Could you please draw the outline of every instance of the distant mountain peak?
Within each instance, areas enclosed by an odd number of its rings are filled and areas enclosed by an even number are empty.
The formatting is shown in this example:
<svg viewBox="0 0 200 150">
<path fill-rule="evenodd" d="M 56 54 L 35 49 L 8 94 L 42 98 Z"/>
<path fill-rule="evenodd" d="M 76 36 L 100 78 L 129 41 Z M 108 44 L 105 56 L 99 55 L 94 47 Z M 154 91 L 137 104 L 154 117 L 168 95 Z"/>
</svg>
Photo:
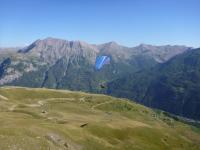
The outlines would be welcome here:
<svg viewBox="0 0 200 150">
<path fill-rule="evenodd" d="M 49 37 L 41 40 L 37 40 L 28 46 L 18 51 L 20 53 L 29 53 L 38 56 L 43 59 L 47 62 L 54 63 L 59 59 L 63 57 L 70 58 L 70 57 L 77 58 L 84 57 L 88 57 L 88 59 L 92 61 L 95 60 L 96 53 L 98 53 L 98 49 L 94 46 L 85 42 L 81 41 L 71 41 L 60 39 Z"/>
<path fill-rule="evenodd" d="M 171 47 L 176 48 L 191 48 L 193 47 L 188 47 L 184 45 L 169 45 L 171 44 L 163 45 L 154 45 L 141 43 L 141 44 L 135 47 L 148 48 L 158 48 L 163 47 L 167 48 Z"/>
<path fill-rule="evenodd" d="M 122 45 L 120 45 L 116 42 L 114 41 L 113 41 L 106 43 L 107 46 L 114 47 L 120 47 Z"/>
<path fill-rule="evenodd" d="M 106 42 L 108 43 L 101 44 L 97 46 L 100 50 L 103 49 L 116 49 L 114 50 L 121 48 L 125 48 L 125 46 L 122 46 L 117 43 L 118 42 L 112 41 L 110 42 Z"/>
<path fill-rule="evenodd" d="M 108 41 L 108 44 L 113 45 L 120 45 L 118 43 L 114 41 L 110 41 L 109 43 Z"/>
<path fill-rule="evenodd" d="M 138 47 L 137 45 L 137 47 L 148 49 L 154 47 L 155 47 L 155 46 L 148 44 L 141 43 Z"/>
<path fill-rule="evenodd" d="M 18 51 L 21 52 L 25 52 L 25 53 L 30 51 L 31 50 L 35 47 L 40 47 L 51 46 L 59 48 L 59 47 L 64 45 L 68 45 L 72 48 L 85 48 L 94 49 L 97 53 L 98 51 L 95 46 L 87 43 L 86 42 L 77 40 L 78 41 L 71 41 L 55 38 L 50 37 L 43 39 L 39 39 L 33 42 L 33 43 L 26 47 Z"/>
</svg>

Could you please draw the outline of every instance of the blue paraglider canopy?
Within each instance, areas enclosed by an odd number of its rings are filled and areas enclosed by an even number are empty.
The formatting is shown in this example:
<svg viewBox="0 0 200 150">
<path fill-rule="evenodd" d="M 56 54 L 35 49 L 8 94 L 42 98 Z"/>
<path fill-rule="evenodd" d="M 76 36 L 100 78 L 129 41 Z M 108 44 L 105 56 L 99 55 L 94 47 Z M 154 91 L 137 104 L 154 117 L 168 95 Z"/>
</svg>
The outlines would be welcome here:
<svg viewBox="0 0 200 150">
<path fill-rule="evenodd" d="M 96 59 L 95 67 L 98 71 L 99 70 L 106 64 L 109 64 L 110 62 L 110 57 L 108 56 L 98 56 Z"/>
</svg>

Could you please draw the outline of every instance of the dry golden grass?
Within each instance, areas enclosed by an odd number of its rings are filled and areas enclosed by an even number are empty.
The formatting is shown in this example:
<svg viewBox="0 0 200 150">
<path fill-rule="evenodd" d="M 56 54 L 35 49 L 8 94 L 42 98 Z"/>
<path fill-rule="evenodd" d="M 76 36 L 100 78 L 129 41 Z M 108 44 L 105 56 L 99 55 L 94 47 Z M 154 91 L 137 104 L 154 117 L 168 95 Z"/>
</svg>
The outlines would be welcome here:
<svg viewBox="0 0 200 150">
<path fill-rule="evenodd" d="M 1 87 L 0 92 L 0 149 L 5 150 L 9 149 L 14 150 L 22 149 L 23 150 L 42 150 L 75 149 L 98 150 L 110 149 L 123 150 L 121 149 L 134 150 L 174 150 L 178 149 L 193 150 L 200 150 L 200 133 L 199 129 L 176 121 L 162 114 L 158 114 L 153 110 L 132 102 L 103 95 L 91 94 L 61 90 L 38 89 L 9 87 Z"/>
</svg>

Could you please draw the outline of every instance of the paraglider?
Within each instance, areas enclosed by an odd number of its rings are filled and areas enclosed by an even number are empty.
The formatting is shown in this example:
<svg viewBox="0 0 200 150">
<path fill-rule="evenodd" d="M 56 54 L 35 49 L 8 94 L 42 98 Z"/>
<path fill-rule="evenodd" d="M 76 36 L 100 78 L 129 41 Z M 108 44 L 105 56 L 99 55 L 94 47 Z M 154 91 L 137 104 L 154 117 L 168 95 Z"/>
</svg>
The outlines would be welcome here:
<svg viewBox="0 0 200 150">
<path fill-rule="evenodd" d="M 100 70 L 103 66 L 110 63 L 110 57 L 108 56 L 98 56 L 96 59 L 96 61 L 95 66 L 96 70 Z M 105 89 L 106 88 L 105 84 L 101 83 L 100 86 L 101 89 Z"/>
<path fill-rule="evenodd" d="M 109 64 L 110 62 L 110 57 L 108 56 L 98 56 L 96 59 L 96 61 L 95 66 L 96 70 L 100 70 L 105 64 Z"/>
</svg>

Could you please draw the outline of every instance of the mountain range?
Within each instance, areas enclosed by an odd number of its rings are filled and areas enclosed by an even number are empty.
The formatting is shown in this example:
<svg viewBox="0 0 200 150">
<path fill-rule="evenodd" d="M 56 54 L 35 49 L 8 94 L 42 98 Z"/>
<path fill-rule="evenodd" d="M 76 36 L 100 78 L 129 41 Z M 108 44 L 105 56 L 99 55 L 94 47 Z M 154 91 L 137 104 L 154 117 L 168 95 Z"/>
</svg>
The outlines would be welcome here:
<svg viewBox="0 0 200 150">
<path fill-rule="evenodd" d="M 83 91 L 106 94 L 133 99 L 140 103 L 154 108 L 158 108 L 175 114 L 199 120 L 200 118 L 200 112 L 198 109 L 200 106 L 200 96 L 199 92 L 200 78 L 199 49 L 194 49 L 190 47 L 174 45 L 176 46 L 167 45 L 163 46 L 157 46 L 142 44 L 135 47 L 128 47 L 119 45 L 115 42 L 111 42 L 97 45 L 79 41 L 70 41 L 52 38 L 48 38 L 41 40 L 37 40 L 28 46 L 17 50 L 0 50 L 0 86 L 8 85 L 32 87 L 43 87 L 61 89 L 79 90 Z M 110 64 L 105 66 L 99 71 L 95 70 L 95 63 L 96 57 L 102 55 L 108 55 L 111 59 Z M 105 84 L 107 88 L 103 89 L 98 85 Z"/>
</svg>

